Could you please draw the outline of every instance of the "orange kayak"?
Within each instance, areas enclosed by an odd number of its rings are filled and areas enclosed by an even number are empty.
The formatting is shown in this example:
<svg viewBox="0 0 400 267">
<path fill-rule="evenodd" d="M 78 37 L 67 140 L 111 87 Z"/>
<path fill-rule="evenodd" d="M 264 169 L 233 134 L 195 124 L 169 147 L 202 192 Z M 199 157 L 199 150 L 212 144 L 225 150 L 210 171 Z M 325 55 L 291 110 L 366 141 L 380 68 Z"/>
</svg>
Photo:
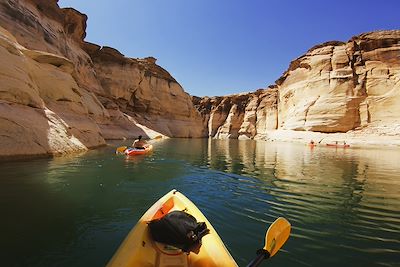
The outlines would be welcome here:
<svg viewBox="0 0 400 267">
<path fill-rule="evenodd" d="M 124 152 L 125 154 L 129 156 L 134 155 L 142 155 L 147 153 L 151 151 L 152 151 L 153 147 L 151 144 L 147 146 L 143 149 L 131 148 L 127 148 Z"/>
<path fill-rule="evenodd" d="M 178 191 L 172 190 L 161 198 L 147 210 L 128 235 L 118 249 L 106 267 L 137 267 L 141 266 L 150 267 L 234 267 L 238 266 L 230 254 L 214 228 L 203 214 L 191 201 Z M 152 239 L 148 225 L 149 221 L 163 217 L 164 215 L 177 210 L 182 210 L 195 217 L 198 222 L 205 222 L 210 232 L 202 238 L 202 244 L 198 252 L 190 252 L 189 254 L 179 249 L 160 243 L 156 242 Z"/>
</svg>

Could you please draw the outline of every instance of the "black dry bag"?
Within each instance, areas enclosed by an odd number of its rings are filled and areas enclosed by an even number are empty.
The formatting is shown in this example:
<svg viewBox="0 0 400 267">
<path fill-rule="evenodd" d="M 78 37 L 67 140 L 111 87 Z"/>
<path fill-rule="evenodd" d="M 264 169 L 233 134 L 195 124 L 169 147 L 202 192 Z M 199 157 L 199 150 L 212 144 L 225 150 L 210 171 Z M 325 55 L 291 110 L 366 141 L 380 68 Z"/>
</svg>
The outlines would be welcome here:
<svg viewBox="0 0 400 267">
<path fill-rule="evenodd" d="M 173 246 L 181 249 L 185 252 L 189 252 L 193 249 L 201 244 L 201 238 L 210 232 L 205 223 L 206 222 L 199 222 L 191 215 L 185 212 L 181 211 L 172 211 L 160 219 L 156 219 L 149 222 L 148 226 L 149 226 L 151 235 L 153 240 Z"/>
</svg>

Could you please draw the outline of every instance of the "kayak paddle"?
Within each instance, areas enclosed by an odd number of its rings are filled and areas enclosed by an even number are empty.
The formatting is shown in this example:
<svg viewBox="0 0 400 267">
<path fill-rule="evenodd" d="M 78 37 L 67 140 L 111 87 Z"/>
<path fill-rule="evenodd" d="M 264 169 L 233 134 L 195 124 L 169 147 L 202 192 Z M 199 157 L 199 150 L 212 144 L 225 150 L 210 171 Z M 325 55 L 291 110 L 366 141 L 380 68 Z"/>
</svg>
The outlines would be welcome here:
<svg viewBox="0 0 400 267">
<path fill-rule="evenodd" d="M 128 147 L 126 146 L 120 146 L 122 147 L 118 147 L 116 150 L 116 154 L 123 154 L 124 152 Z"/>
<path fill-rule="evenodd" d="M 276 254 L 281 247 L 282 247 L 289 237 L 291 229 L 290 223 L 283 217 L 280 217 L 271 224 L 266 233 L 265 242 L 265 247 L 257 251 L 257 256 L 252 262 L 247 265 L 247 267 L 255 267 L 259 266 L 264 259 L 270 258 Z"/>
</svg>

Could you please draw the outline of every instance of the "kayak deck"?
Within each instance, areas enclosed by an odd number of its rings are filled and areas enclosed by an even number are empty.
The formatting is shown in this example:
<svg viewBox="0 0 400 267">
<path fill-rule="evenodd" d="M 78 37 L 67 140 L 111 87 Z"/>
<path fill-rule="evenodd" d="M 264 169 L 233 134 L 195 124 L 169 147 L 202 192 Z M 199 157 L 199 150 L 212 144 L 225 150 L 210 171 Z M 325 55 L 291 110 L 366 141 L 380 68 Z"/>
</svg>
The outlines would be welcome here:
<svg viewBox="0 0 400 267">
<path fill-rule="evenodd" d="M 147 148 L 142 149 L 132 148 L 127 148 L 124 153 L 129 156 L 134 155 L 141 155 L 145 154 L 149 152 L 153 149 L 153 146 L 151 144 L 146 147 Z"/>
<path fill-rule="evenodd" d="M 164 267 L 199 267 L 203 266 L 212 267 L 236 267 L 238 266 L 228 251 L 217 233 L 211 224 L 196 206 L 187 198 L 176 190 L 172 190 L 155 203 L 142 217 L 128 235 L 110 261 L 107 266 L 110 267 L 123 266 Z M 189 254 L 183 252 L 179 249 L 153 241 L 150 234 L 147 224 L 150 220 L 157 219 L 174 210 L 183 210 L 195 217 L 198 222 L 205 222 L 210 233 L 202 238 L 202 244 L 199 251 L 193 252 Z"/>
</svg>

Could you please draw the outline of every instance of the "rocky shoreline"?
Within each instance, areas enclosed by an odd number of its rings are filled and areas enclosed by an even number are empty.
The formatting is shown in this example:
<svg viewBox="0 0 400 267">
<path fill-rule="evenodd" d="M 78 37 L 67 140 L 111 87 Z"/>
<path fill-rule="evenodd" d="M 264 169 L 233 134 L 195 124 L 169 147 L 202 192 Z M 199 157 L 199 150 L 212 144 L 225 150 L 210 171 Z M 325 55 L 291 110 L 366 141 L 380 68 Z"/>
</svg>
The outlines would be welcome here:
<svg viewBox="0 0 400 267">
<path fill-rule="evenodd" d="M 312 139 L 315 143 L 315 146 L 326 146 L 326 144 L 333 144 L 337 141 L 341 146 L 344 142 L 350 146 L 350 148 L 382 148 L 387 149 L 396 148 L 400 148 L 400 139 L 398 135 L 383 135 L 378 133 L 365 135 L 357 132 L 339 133 L 335 133 L 331 134 L 316 132 L 282 130 L 270 131 L 267 136 L 257 137 L 256 139 L 264 140 L 274 142 L 276 141 L 281 142 L 287 142 L 309 144 Z"/>
</svg>

